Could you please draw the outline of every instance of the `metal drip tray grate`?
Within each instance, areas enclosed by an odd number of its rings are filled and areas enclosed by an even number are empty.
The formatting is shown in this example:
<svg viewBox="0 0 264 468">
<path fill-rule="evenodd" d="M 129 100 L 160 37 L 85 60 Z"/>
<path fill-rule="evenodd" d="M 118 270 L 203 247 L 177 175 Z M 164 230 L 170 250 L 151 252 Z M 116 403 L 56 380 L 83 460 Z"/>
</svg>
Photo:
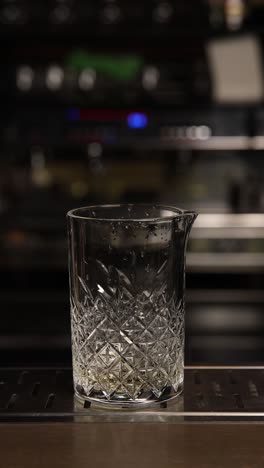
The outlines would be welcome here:
<svg viewBox="0 0 264 468">
<path fill-rule="evenodd" d="M 57 369 L 51 368 L 40 368 L 16 369 L 4 368 L 0 369 L 0 421 L 50 420 L 54 421 L 76 421 L 91 422 L 95 421 L 144 422 L 169 422 L 225 420 L 264 420 L 264 367 L 238 367 L 234 368 L 188 367 L 185 371 L 185 388 L 184 395 L 168 403 L 141 410 L 111 410 L 92 405 L 87 402 L 83 405 L 74 398 L 72 384 L 72 372 L 70 368 Z"/>
</svg>

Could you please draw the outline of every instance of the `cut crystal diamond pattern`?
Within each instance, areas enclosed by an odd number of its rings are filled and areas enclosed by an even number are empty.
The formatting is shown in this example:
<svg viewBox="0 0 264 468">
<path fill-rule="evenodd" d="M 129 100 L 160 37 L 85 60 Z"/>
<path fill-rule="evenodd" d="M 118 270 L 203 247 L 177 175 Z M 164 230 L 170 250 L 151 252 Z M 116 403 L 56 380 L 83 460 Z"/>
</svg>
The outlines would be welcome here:
<svg viewBox="0 0 264 468">
<path fill-rule="evenodd" d="M 152 393 L 156 398 L 160 397 L 167 386 L 172 386 L 176 392 L 183 381 L 184 310 L 184 304 L 182 299 L 176 302 L 175 297 L 168 297 L 165 283 L 157 286 L 150 291 L 145 290 L 138 293 L 133 292 L 133 287 L 127 276 L 118 269 L 114 270 L 112 266 L 108 269 L 100 262 L 99 266 L 100 272 L 106 275 L 118 278 L 118 283 L 115 287 L 109 284 L 114 280 L 109 279 L 107 288 L 98 285 L 97 294 L 92 294 L 87 281 L 79 277 L 80 286 L 82 290 L 82 300 L 77 300 L 72 294 L 71 301 L 71 311 L 74 382 L 77 390 L 86 397 L 96 394 L 98 398 L 110 399 L 114 397 L 118 399 L 120 395 L 130 400 L 135 400 L 147 392 Z M 166 267 L 165 263 L 160 271 Z"/>
</svg>

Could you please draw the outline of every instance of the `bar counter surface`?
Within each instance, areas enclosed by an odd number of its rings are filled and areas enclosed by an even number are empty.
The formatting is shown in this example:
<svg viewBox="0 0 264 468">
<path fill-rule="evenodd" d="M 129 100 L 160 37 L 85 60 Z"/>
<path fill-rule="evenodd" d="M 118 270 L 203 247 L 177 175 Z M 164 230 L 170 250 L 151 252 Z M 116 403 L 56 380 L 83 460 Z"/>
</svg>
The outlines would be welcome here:
<svg viewBox="0 0 264 468">
<path fill-rule="evenodd" d="M 0 468 L 52 468 L 113 467 L 162 468 L 172 467 L 217 468 L 264 468 L 264 367 L 211 367 L 186 367 L 185 372 L 185 394 L 167 405 L 163 404 L 150 409 L 137 411 L 121 410 L 107 410 L 76 402 L 73 397 L 71 369 L 0 369 Z"/>
<path fill-rule="evenodd" d="M 89 424 L 75 423 L 9 424 L 0 424 L 0 438 L 1 468 L 33 468 L 37 467 L 72 468 L 103 467 L 112 468 L 116 467 L 159 468 L 185 467 L 202 468 L 212 467 L 217 468 L 262 468 L 264 464 L 264 451 L 263 447 L 264 433 L 264 425 L 255 423 L 215 424 L 163 424 L 99 423 Z"/>
</svg>

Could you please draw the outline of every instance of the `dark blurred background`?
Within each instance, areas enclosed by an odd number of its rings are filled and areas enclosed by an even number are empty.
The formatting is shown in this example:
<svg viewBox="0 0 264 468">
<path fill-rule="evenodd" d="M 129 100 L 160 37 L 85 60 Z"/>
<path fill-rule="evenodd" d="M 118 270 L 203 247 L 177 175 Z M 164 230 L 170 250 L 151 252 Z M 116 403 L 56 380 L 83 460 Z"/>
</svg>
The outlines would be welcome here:
<svg viewBox="0 0 264 468">
<path fill-rule="evenodd" d="M 93 203 L 158 202 L 196 210 L 200 213 L 190 238 L 187 271 L 187 304 L 186 363 L 261 363 L 264 357 L 264 183 L 264 72 L 264 0 L 121 0 L 0 0 L 0 29 L 1 45 L 0 76 L 1 112 L 0 121 L 0 294 L 1 315 L 0 338 L 0 365 L 70 363 L 70 322 L 68 292 L 67 251 L 65 214 L 71 208 Z"/>
</svg>

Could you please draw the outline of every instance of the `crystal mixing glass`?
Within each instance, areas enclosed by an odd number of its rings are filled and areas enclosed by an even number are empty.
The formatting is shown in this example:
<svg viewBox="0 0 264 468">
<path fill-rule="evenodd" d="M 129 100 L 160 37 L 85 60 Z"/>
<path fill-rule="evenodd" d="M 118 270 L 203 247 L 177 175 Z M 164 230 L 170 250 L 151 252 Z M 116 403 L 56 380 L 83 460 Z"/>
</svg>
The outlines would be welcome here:
<svg viewBox="0 0 264 468">
<path fill-rule="evenodd" d="M 87 207 L 73 210 L 68 214 L 70 288 L 72 345 L 74 389 L 76 398 L 124 407 L 139 406 L 167 400 L 178 395 L 183 389 L 184 343 L 184 302 L 185 280 L 185 257 L 187 241 L 196 213 L 166 206 L 138 205 L 107 205 Z"/>
</svg>

